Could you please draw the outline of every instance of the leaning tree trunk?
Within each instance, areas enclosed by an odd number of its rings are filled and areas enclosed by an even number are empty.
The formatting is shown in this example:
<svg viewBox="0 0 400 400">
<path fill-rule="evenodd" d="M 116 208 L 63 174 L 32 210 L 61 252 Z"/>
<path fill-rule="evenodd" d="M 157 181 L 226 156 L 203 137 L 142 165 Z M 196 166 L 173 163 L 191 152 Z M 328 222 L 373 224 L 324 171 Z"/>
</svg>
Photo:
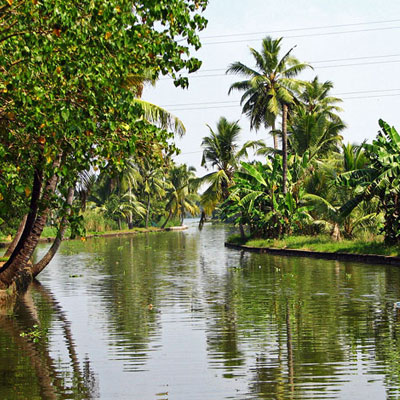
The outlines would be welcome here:
<svg viewBox="0 0 400 400">
<path fill-rule="evenodd" d="M 26 213 L 21 221 L 17 231 L 12 241 L 8 247 L 4 255 L 4 257 L 10 257 L 13 252 L 15 249 L 21 237 L 25 227 L 28 215 Z"/>
<path fill-rule="evenodd" d="M 25 284 L 29 279 L 25 279 L 25 275 L 29 275 L 30 271 L 26 271 L 26 267 L 39 241 L 42 232 L 46 223 L 50 208 L 47 206 L 36 218 L 30 232 L 28 233 L 26 238 L 21 237 L 21 238 L 16 248 L 9 259 L 0 270 L 0 288 L 6 288 L 10 286 L 16 278 L 20 275 L 22 279 L 21 284 Z M 44 189 L 42 199 L 43 204 L 47 204 L 57 185 L 58 180 L 58 176 L 54 174 L 48 181 Z M 57 160 L 54 164 L 58 167 L 61 161 Z M 26 225 L 24 232 L 22 236 L 23 236 L 27 227 Z"/>
<path fill-rule="evenodd" d="M 33 181 L 33 185 L 32 189 L 30 205 L 30 210 L 27 217 L 23 231 L 18 241 L 9 257 L 9 259 L 3 268 L 5 268 L 7 264 L 12 262 L 14 258 L 22 248 L 25 242 L 29 236 L 31 232 L 37 216 L 39 201 L 42 189 L 43 179 L 43 170 L 35 169 Z"/>
<path fill-rule="evenodd" d="M 168 216 L 164 222 L 161 228 L 164 229 L 170 219 L 172 215 L 172 209 L 170 209 Z"/>
<path fill-rule="evenodd" d="M 67 195 L 66 204 L 69 208 L 69 209 L 66 215 L 64 215 L 60 223 L 60 226 L 58 231 L 57 236 L 52 245 L 48 251 L 39 262 L 33 265 L 31 269 L 33 277 L 36 277 L 51 261 L 58 250 L 64 237 L 64 235 L 68 225 L 68 217 L 71 212 L 71 206 L 73 201 L 74 195 L 74 188 L 70 187 Z"/>
<path fill-rule="evenodd" d="M 287 190 L 287 124 L 288 106 L 285 104 L 283 104 L 282 121 L 282 154 L 283 152 L 282 163 L 283 177 L 282 190 L 283 194 L 286 194 Z"/>
</svg>

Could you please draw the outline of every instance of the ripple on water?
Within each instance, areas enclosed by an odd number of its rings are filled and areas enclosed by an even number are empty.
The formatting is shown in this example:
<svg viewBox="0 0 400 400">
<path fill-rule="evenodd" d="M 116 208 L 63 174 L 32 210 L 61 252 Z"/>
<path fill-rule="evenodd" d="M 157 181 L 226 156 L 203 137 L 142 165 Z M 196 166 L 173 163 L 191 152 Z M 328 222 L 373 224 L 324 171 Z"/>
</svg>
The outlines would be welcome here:
<svg viewBox="0 0 400 400">
<path fill-rule="evenodd" d="M 394 399 L 399 397 L 400 316 L 392 307 L 400 297 L 400 269 L 331 261 L 240 253 L 224 248 L 223 243 L 228 233 L 225 227 L 206 225 L 201 233 L 193 225 L 189 231 L 92 240 L 85 242 L 65 242 L 52 264 L 40 277 L 45 290 L 33 289 L 31 296 L 19 304 L 16 316 L 0 325 L 0 398 L 41 398 L 71 398 L 206 399 L 355 399 L 359 398 Z M 47 339 L 32 343 L 20 334 L 32 328 L 38 320 Z"/>
</svg>

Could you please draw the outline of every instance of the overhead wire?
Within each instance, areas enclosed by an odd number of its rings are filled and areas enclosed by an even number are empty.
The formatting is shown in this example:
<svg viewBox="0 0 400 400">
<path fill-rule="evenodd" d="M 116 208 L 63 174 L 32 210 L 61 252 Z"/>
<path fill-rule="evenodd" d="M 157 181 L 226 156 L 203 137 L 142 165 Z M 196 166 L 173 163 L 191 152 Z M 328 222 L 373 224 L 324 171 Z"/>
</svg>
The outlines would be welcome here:
<svg viewBox="0 0 400 400">
<path fill-rule="evenodd" d="M 373 28 L 358 30 L 341 31 L 333 32 L 324 32 L 308 34 L 281 36 L 286 39 L 289 38 L 315 37 L 320 36 L 326 36 L 343 34 L 354 33 L 366 32 L 379 31 L 389 30 L 400 29 L 400 26 L 395 26 L 393 27 L 389 27 Z M 202 46 L 209 45 L 229 44 L 232 43 L 239 43 L 251 41 L 260 41 L 264 38 L 247 38 L 245 39 L 234 40 L 228 41 L 208 42 L 202 43 Z"/>
<path fill-rule="evenodd" d="M 354 57 L 335 59 L 328 60 L 310 61 L 307 63 L 313 64 L 320 63 L 324 63 L 344 61 L 360 60 L 373 59 L 385 58 L 396 57 L 400 57 L 400 54 L 390 54 L 386 55 L 364 56 L 358 57 Z M 388 60 L 384 61 L 375 61 L 358 63 L 344 64 L 331 65 L 323 66 L 315 66 L 314 70 L 315 69 L 321 69 L 341 67 L 354 66 L 385 64 L 398 63 L 400 60 Z M 196 75 L 202 73 L 209 72 L 226 71 L 226 68 L 217 68 L 215 69 L 210 69 L 200 70 L 194 73 L 189 77 L 190 79 L 195 78 L 218 77 L 227 76 L 231 76 L 234 74 L 216 74 Z M 159 79 L 161 81 L 168 80 L 172 80 L 172 77 L 167 77 Z"/>
<path fill-rule="evenodd" d="M 378 55 L 370 56 L 350 57 L 346 58 L 342 58 L 326 60 L 320 60 L 308 61 L 308 63 L 312 64 L 327 63 L 332 62 L 351 61 L 355 60 L 374 59 L 385 58 L 396 57 L 400 57 L 400 53 L 396 54 Z M 195 72 L 192 74 L 196 74 L 208 72 L 225 72 L 227 68 L 216 68 L 212 69 L 202 69 Z M 169 79 L 173 79 L 171 78 L 166 78 Z"/>
<path fill-rule="evenodd" d="M 386 20 L 366 22 L 354 23 L 347 24 L 329 25 L 312 27 L 296 28 L 284 29 L 274 30 L 266 32 L 265 31 L 261 32 L 247 32 L 229 34 L 225 34 L 206 36 L 201 36 L 201 39 L 210 39 L 226 37 L 246 36 L 263 34 L 263 35 L 267 34 L 283 32 L 290 32 L 308 30 L 327 29 L 336 28 L 340 28 L 354 26 L 370 25 L 387 23 L 391 23 L 400 22 L 400 19 L 394 19 L 392 20 Z"/>
<path fill-rule="evenodd" d="M 178 111 L 182 112 L 183 111 L 198 111 L 210 109 L 216 109 L 233 108 L 237 108 L 241 107 L 241 106 L 239 102 L 234 102 L 237 104 L 227 105 L 213 105 L 207 106 L 209 105 L 203 106 L 205 107 L 174 108 L 169 109 L 169 111 L 174 111 L 172 112 Z M 400 96 L 400 93 L 396 93 L 392 94 L 381 94 L 361 96 L 351 97 L 343 97 L 342 100 L 365 99 L 374 98 L 389 97 L 393 97 Z M 396 89 L 396 90 L 400 90 L 400 89 Z M 356 94 L 357 92 L 353 93 Z M 359 92 L 362 93 L 364 92 Z M 217 104 L 219 103 L 214 103 Z"/>
<path fill-rule="evenodd" d="M 194 106 L 202 105 L 221 104 L 229 104 L 233 103 L 237 104 L 237 101 L 232 100 L 228 100 L 226 101 L 208 101 L 204 102 L 188 103 L 183 103 L 171 104 L 161 105 L 163 108 L 169 107 Z M 332 93 L 331 96 L 343 96 L 355 94 L 370 93 L 382 93 L 387 92 L 400 91 L 400 88 L 396 89 L 376 89 L 357 91 L 338 93 Z"/>
</svg>

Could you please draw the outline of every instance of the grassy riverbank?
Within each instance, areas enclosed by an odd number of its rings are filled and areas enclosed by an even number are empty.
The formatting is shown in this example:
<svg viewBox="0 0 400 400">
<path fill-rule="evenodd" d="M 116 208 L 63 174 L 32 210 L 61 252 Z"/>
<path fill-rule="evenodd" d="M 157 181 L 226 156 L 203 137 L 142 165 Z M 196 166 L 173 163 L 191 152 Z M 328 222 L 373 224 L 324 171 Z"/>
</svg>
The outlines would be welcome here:
<svg viewBox="0 0 400 400">
<path fill-rule="evenodd" d="M 372 239 L 364 240 L 366 239 L 342 240 L 336 243 L 328 236 L 293 236 L 278 240 L 276 239 L 241 239 L 239 235 L 234 235 L 228 238 L 228 243 L 243 245 L 258 248 L 294 249 L 330 253 L 344 253 L 393 256 L 400 256 L 400 248 L 397 246 L 388 246 L 383 243 L 383 238 L 379 237 Z"/>
</svg>

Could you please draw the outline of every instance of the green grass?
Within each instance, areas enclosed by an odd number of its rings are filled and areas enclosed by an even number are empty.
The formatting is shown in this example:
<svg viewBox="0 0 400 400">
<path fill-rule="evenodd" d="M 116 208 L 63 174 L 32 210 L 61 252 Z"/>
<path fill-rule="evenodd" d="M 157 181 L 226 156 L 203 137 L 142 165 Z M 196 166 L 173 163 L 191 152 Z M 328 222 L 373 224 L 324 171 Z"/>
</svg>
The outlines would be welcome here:
<svg viewBox="0 0 400 400">
<path fill-rule="evenodd" d="M 383 237 L 377 237 L 367 240 L 358 239 L 350 240 L 344 240 L 337 242 L 332 241 L 329 236 L 319 235 L 321 236 L 291 236 L 280 240 L 266 239 L 250 239 L 245 243 L 247 246 L 264 248 L 269 247 L 284 249 L 298 249 L 311 251 L 337 253 L 371 254 L 393 256 L 400 256 L 400 247 L 396 246 L 388 246 L 383 243 Z M 232 241 L 228 242 L 239 244 L 245 244 Z"/>
<path fill-rule="evenodd" d="M 235 234 L 228 237 L 227 242 L 230 243 L 238 245 L 243 245 L 247 243 L 248 238 L 242 238 L 240 234 Z"/>
</svg>

